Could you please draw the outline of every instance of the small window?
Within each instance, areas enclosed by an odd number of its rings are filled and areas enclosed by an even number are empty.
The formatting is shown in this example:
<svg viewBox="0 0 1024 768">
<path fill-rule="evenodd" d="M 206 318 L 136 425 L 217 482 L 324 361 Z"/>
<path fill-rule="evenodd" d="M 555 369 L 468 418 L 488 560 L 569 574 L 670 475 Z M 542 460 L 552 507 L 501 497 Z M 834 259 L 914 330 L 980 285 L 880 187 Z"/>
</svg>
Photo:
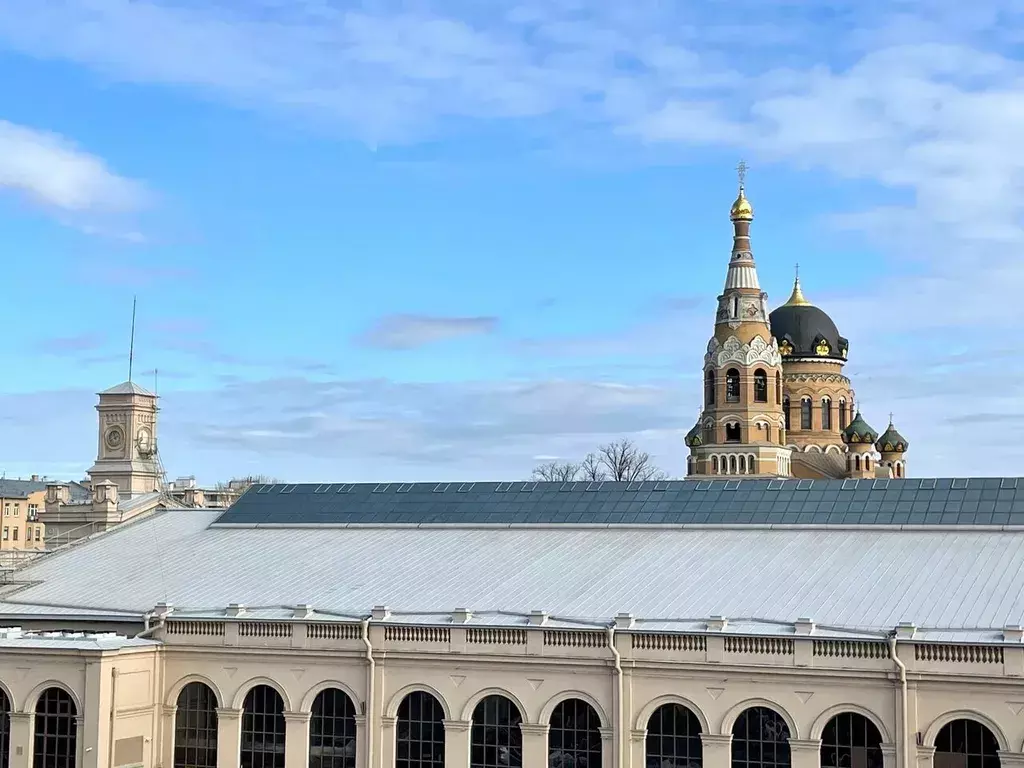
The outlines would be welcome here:
<svg viewBox="0 0 1024 768">
<path fill-rule="evenodd" d="M 14 516 L 19 518 L 20 514 L 20 504 L 16 503 L 14 505 Z"/>
<path fill-rule="evenodd" d="M 707 370 L 705 376 L 705 402 L 706 406 L 714 406 L 716 398 L 715 394 L 716 378 L 714 370 Z"/>
<path fill-rule="evenodd" d="M 19 528 L 15 527 L 12 532 L 12 537 L 13 541 L 18 541 L 19 539 Z"/>
<path fill-rule="evenodd" d="M 787 396 L 783 398 L 783 405 L 785 425 L 786 432 L 791 429 L 791 405 L 790 398 Z"/>
<path fill-rule="evenodd" d="M 41 539 L 41 528 L 36 528 L 35 531 L 35 541 L 40 541 Z"/>
<path fill-rule="evenodd" d="M 732 368 L 727 371 L 726 376 L 726 401 L 729 403 L 740 403 L 740 375 L 738 369 Z"/>
<path fill-rule="evenodd" d="M 839 400 L 839 429 L 844 430 L 848 425 L 848 414 L 846 400 L 844 398 Z"/>
<path fill-rule="evenodd" d="M 801 399 L 801 430 L 812 430 L 812 404 L 809 396 Z"/>
<path fill-rule="evenodd" d="M 9 538 L 9 530 L 8 526 L 3 528 L 2 539 L 4 540 L 8 540 Z"/>
<path fill-rule="evenodd" d="M 762 369 L 756 369 L 754 376 L 754 402 L 767 403 L 768 399 L 768 381 L 766 372 Z"/>
<path fill-rule="evenodd" d="M 821 400 L 821 414 L 822 430 L 830 431 L 832 427 L 831 401 L 827 396 Z"/>
<path fill-rule="evenodd" d="M 776 372 L 775 380 L 776 386 L 776 404 L 782 404 L 782 382 L 781 373 Z"/>
<path fill-rule="evenodd" d="M 739 423 L 730 423 L 725 425 L 725 438 L 726 442 L 739 442 L 741 439 L 741 428 Z"/>
</svg>

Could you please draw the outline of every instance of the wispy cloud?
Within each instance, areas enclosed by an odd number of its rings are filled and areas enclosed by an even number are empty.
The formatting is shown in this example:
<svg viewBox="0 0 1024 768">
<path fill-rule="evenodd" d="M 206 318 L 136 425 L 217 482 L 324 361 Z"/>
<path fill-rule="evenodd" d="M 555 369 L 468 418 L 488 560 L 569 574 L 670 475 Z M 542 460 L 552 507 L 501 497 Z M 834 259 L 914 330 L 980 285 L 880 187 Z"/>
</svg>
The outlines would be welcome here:
<svg viewBox="0 0 1024 768">
<path fill-rule="evenodd" d="M 44 339 L 37 343 L 37 350 L 46 354 L 62 356 L 67 355 L 78 356 L 85 352 L 89 352 L 101 349 L 107 342 L 106 336 L 95 333 L 85 333 L 77 335 Z"/>
<path fill-rule="evenodd" d="M 100 158 L 81 149 L 65 138 L 56 134 L 0 120 L 0 187 L 25 195 L 32 202 L 66 213 L 124 213 L 138 210 L 145 202 L 147 195 L 142 184 L 116 174 Z"/>
<path fill-rule="evenodd" d="M 382 317 L 357 338 L 357 342 L 366 346 L 384 349 L 401 350 L 413 349 L 442 341 L 470 336 L 484 335 L 492 333 L 498 328 L 498 319 L 494 317 L 447 317 L 407 314 L 398 314 Z"/>
</svg>

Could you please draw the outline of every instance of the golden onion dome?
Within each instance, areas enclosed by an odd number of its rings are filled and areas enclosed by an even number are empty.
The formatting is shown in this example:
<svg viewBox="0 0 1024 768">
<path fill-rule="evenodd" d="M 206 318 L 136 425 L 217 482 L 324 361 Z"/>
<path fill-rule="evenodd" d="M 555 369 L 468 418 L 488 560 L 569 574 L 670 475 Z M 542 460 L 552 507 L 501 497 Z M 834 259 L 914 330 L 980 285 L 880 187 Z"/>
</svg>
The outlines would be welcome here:
<svg viewBox="0 0 1024 768">
<path fill-rule="evenodd" d="M 751 221 L 753 218 L 753 209 L 751 204 L 745 196 L 742 184 L 739 189 L 739 193 L 737 198 L 733 204 L 730 213 L 730 217 L 732 221 Z"/>
</svg>

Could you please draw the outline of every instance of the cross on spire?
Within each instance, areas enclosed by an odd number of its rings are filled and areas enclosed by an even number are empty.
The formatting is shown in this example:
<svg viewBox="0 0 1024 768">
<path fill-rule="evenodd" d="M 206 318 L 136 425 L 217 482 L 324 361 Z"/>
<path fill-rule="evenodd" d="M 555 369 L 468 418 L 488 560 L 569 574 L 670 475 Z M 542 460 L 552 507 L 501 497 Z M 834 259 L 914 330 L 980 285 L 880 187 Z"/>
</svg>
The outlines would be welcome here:
<svg viewBox="0 0 1024 768">
<path fill-rule="evenodd" d="M 739 184 L 741 189 L 744 187 L 745 183 L 746 174 L 748 167 L 744 160 L 741 159 L 736 169 L 738 174 Z"/>
</svg>

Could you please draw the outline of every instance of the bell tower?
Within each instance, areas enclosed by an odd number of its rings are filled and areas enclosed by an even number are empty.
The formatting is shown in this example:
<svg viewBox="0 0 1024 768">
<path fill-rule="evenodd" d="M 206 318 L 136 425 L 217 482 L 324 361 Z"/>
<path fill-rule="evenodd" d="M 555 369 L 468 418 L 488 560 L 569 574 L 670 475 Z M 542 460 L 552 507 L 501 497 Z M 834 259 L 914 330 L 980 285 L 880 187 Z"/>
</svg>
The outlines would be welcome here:
<svg viewBox="0 0 1024 768">
<path fill-rule="evenodd" d="M 119 498 L 125 499 L 159 490 L 163 488 L 163 474 L 157 455 L 157 396 L 130 380 L 98 394 L 98 450 L 96 462 L 88 471 L 94 488 L 106 481 L 116 484 Z"/>
<path fill-rule="evenodd" d="M 730 212 L 734 232 L 732 252 L 728 267 L 724 289 L 718 300 L 714 334 L 708 344 L 703 371 L 703 409 L 697 424 L 685 438 L 689 448 L 688 475 L 733 475 L 790 476 L 790 449 L 786 447 L 783 407 L 782 358 L 768 323 L 767 295 L 760 287 L 750 241 L 750 227 L 755 213 L 745 194 L 746 163 L 739 164 L 739 192 Z"/>
</svg>

